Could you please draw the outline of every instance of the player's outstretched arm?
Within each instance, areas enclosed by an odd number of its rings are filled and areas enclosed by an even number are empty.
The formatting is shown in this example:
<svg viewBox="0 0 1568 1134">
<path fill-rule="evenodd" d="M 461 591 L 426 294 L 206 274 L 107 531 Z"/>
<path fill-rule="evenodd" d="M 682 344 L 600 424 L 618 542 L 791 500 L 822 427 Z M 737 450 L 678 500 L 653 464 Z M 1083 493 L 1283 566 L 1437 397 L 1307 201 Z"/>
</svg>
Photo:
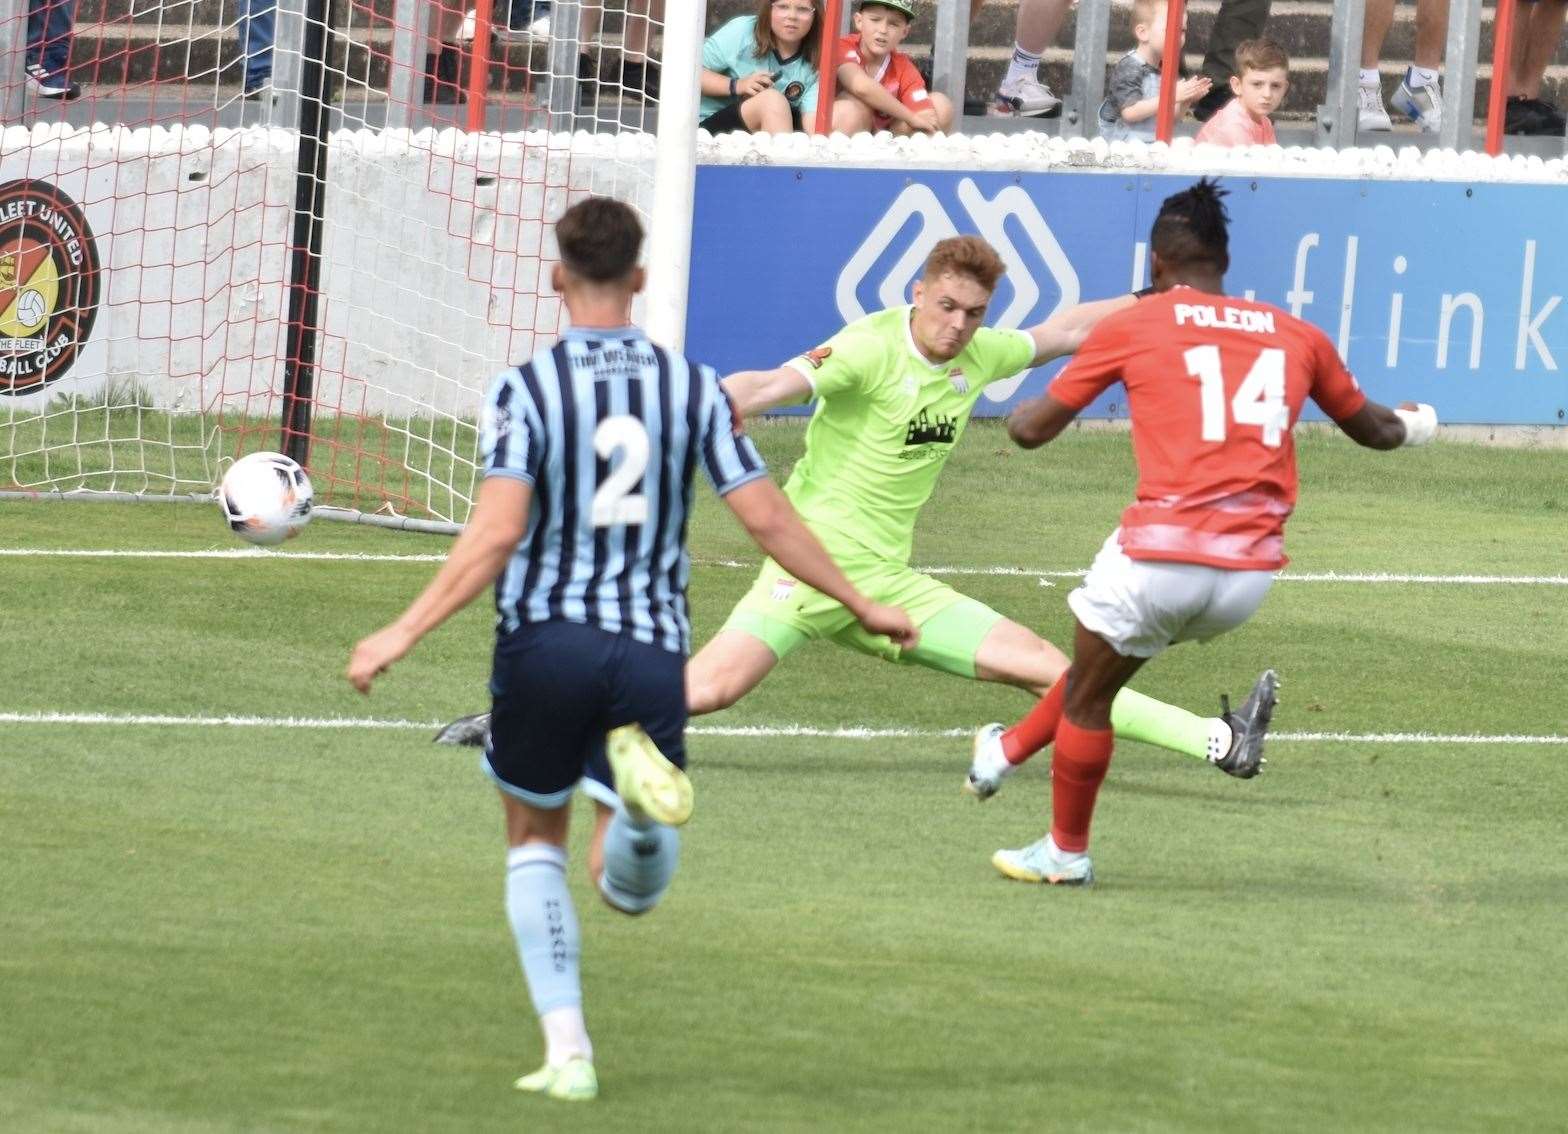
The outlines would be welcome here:
<svg viewBox="0 0 1568 1134">
<path fill-rule="evenodd" d="M 800 404 L 810 400 L 813 390 L 810 382 L 797 370 L 788 365 L 767 371 L 740 371 L 725 377 L 721 384 L 741 418 L 747 418 L 780 406 Z"/>
<path fill-rule="evenodd" d="M 368 694 L 374 679 L 407 653 L 427 634 L 496 581 L 525 533 L 533 486 L 524 480 L 493 475 L 482 482 L 473 513 L 446 560 L 428 586 L 397 620 L 360 641 L 352 652 L 346 675 L 355 689 Z"/>
<path fill-rule="evenodd" d="M 1054 439 L 1073 421 L 1079 411 L 1057 400 L 1048 393 L 1020 404 L 1009 416 L 1007 422 L 1009 437 L 1023 449 L 1035 449 Z"/>
<path fill-rule="evenodd" d="M 1030 366 L 1037 367 L 1056 358 L 1076 352 L 1092 329 L 1104 318 L 1137 303 L 1137 298 L 1131 294 L 1108 299 L 1077 304 L 1028 329 L 1028 333 L 1034 341 L 1035 354 Z"/>
<path fill-rule="evenodd" d="M 757 544 L 789 574 L 843 604 L 868 632 L 887 636 L 903 647 L 912 647 L 918 642 L 918 631 L 902 608 L 879 606 L 856 590 L 812 533 L 806 527 L 786 497 L 771 480 L 764 478 L 749 482 L 725 495 L 724 500 Z"/>
<path fill-rule="evenodd" d="M 1342 431 L 1359 445 L 1378 450 L 1388 450 L 1403 446 L 1412 446 L 1428 443 L 1435 435 L 1437 420 L 1433 407 L 1423 403 L 1404 402 L 1396 410 L 1369 400 L 1357 413 L 1336 423 Z"/>
</svg>

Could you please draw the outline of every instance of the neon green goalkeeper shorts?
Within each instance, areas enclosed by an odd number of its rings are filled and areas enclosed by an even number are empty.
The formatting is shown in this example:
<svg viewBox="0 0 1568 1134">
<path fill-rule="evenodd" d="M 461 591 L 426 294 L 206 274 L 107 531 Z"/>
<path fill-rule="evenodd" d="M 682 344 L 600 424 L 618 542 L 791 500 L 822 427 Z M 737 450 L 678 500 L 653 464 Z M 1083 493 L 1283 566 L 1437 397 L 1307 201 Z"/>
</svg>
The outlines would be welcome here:
<svg viewBox="0 0 1568 1134">
<path fill-rule="evenodd" d="M 739 601 L 722 629 L 745 632 L 765 643 L 780 660 L 806 642 L 825 639 L 889 661 L 911 663 L 973 679 L 976 656 L 982 640 L 1003 617 L 988 606 L 906 566 L 879 561 L 840 564 L 856 589 L 880 604 L 902 607 L 920 630 L 920 640 L 913 650 L 904 650 L 885 636 L 868 634 L 842 604 L 793 578 L 769 557 L 749 592 Z"/>
</svg>

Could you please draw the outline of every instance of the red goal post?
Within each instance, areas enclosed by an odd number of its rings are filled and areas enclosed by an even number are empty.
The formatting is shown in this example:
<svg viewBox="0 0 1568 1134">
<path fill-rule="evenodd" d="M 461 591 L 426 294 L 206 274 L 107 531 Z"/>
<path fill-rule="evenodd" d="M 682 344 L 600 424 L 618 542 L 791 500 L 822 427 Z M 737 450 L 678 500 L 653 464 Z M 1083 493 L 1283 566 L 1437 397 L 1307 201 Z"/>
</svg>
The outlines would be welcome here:
<svg viewBox="0 0 1568 1134">
<path fill-rule="evenodd" d="M 685 326 L 702 8 L 671 1 L 667 21 L 649 0 L 556 0 L 547 30 L 520 3 L 491 0 L 491 32 L 450 0 L 78 0 L 64 72 L 27 70 L 51 42 L 28 44 L 29 0 L 0 0 L 0 103 L 9 113 L 0 136 L 0 498 L 206 499 L 229 462 L 248 451 L 291 448 L 306 458 L 321 501 L 377 522 L 452 530 L 465 519 L 477 486 L 477 418 L 491 377 L 557 335 L 563 314 L 547 283 L 554 252 L 549 224 L 574 199 L 601 192 L 633 203 L 648 227 L 648 294 L 639 315 L 660 340 L 679 347 Z M 256 15 L 276 11 L 265 82 L 257 84 Z"/>
</svg>

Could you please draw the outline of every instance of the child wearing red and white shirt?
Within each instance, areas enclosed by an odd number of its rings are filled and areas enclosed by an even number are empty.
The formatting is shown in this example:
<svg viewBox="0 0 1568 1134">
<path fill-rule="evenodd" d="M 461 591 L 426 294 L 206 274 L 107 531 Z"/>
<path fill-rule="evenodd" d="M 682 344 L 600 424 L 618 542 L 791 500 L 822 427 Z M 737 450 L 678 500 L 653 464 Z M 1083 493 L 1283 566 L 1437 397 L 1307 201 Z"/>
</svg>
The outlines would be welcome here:
<svg viewBox="0 0 1568 1134">
<path fill-rule="evenodd" d="M 838 93 L 833 110 L 832 129 L 846 134 L 888 131 L 897 134 L 946 132 L 953 122 L 953 106 L 944 95 L 927 91 L 926 84 L 910 57 L 897 50 L 911 29 L 914 16 L 912 0 L 861 0 L 852 20 L 855 32 L 839 40 Z"/>
<path fill-rule="evenodd" d="M 1237 74 L 1231 77 L 1230 84 L 1234 97 L 1210 118 L 1197 135 L 1196 142 L 1228 146 L 1276 144 L 1276 136 L 1269 116 L 1280 106 L 1288 90 L 1288 57 L 1282 48 L 1270 39 L 1246 40 L 1238 46 L 1235 54 Z"/>
</svg>

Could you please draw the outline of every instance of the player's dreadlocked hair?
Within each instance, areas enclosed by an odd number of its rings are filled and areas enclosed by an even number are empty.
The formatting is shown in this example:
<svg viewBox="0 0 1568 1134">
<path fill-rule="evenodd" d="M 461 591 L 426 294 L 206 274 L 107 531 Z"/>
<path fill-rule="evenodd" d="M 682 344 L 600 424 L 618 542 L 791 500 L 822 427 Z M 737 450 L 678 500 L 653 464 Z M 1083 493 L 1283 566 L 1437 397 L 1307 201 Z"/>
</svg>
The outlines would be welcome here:
<svg viewBox="0 0 1568 1134">
<path fill-rule="evenodd" d="M 1203 178 L 1186 191 L 1172 195 L 1164 201 L 1152 229 L 1151 248 L 1165 262 L 1173 266 L 1207 263 L 1214 265 L 1222 275 L 1228 268 L 1228 213 L 1222 199 L 1229 194 L 1212 179 Z"/>
</svg>

